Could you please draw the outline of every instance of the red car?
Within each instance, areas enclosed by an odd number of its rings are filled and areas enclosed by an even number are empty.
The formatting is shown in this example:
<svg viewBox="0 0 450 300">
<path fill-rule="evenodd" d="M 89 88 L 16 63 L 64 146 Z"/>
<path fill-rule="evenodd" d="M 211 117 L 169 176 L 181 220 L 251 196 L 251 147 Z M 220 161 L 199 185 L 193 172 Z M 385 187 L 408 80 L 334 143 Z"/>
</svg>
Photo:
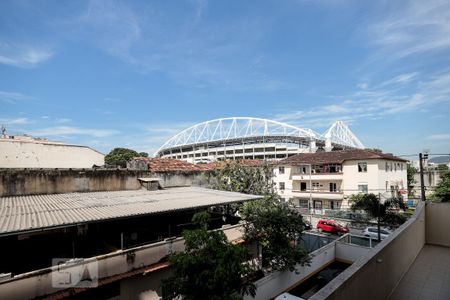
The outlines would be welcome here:
<svg viewBox="0 0 450 300">
<path fill-rule="evenodd" d="M 349 232 L 349 229 L 346 227 L 344 227 L 334 222 L 334 220 L 319 220 L 316 227 L 321 233 L 322 231 L 334 234 L 344 234 Z"/>
</svg>

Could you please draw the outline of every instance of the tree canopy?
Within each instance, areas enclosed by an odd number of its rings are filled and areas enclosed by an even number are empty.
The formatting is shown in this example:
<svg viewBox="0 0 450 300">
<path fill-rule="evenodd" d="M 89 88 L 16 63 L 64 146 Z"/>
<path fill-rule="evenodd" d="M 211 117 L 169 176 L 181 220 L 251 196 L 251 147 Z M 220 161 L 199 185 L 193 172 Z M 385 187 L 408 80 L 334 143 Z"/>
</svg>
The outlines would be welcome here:
<svg viewBox="0 0 450 300">
<path fill-rule="evenodd" d="M 363 210 L 371 217 L 375 219 L 379 219 L 380 222 L 385 223 L 391 225 L 399 225 L 403 223 L 406 219 L 403 215 L 396 212 L 400 209 L 405 209 L 406 207 L 402 199 L 400 198 L 392 198 L 388 199 L 381 203 L 378 196 L 372 193 L 366 194 L 361 193 L 359 194 L 352 195 L 351 199 L 352 201 L 351 210 L 355 211 L 358 210 Z"/>
<path fill-rule="evenodd" d="M 244 239 L 247 241 L 254 241 L 259 243 L 262 247 L 263 266 L 273 270 L 293 270 L 297 263 L 303 265 L 309 263 L 309 256 L 306 251 L 297 246 L 296 242 L 304 229 L 305 225 L 302 215 L 287 203 L 281 201 L 280 197 L 275 193 L 272 180 L 273 174 L 273 169 L 266 165 L 256 167 L 254 166 L 245 166 L 237 162 L 229 162 L 224 168 L 216 172 L 216 181 L 213 187 L 217 189 L 253 194 L 264 196 L 262 200 L 253 201 L 245 203 L 241 208 L 241 216 L 244 221 Z"/>
<path fill-rule="evenodd" d="M 441 182 L 435 187 L 434 192 L 432 196 L 432 199 L 439 201 L 446 202 L 450 202 L 450 171 L 446 171 L 441 174 Z"/>
<path fill-rule="evenodd" d="M 105 157 L 105 163 L 109 165 L 124 167 L 126 167 L 127 161 L 131 160 L 133 157 L 137 157 L 141 156 L 139 153 L 131 149 L 123 148 L 115 148 L 109 152 Z"/>
<path fill-rule="evenodd" d="M 243 205 L 241 213 L 242 217 L 245 221 L 244 226 L 245 231 L 244 238 L 247 242 L 257 241 L 262 247 L 262 258 L 263 267 L 273 270 L 278 270 L 283 271 L 288 270 L 293 271 L 297 264 L 304 265 L 309 263 L 309 256 L 306 250 L 298 246 L 297 242 L 305 226 L 302 215 L 292 208 L 286 203 L 280 201 L 279 197 L 267 196 L 264 199 L 247 203 Z"/>
<path fill-rule="evenodd" d="M 192 221 L 199 226 L 197 229 L 184 231 L 182 234 L 185 240 L 185 251 L 172 255 L 169 260 L 171 264 L 173 272 L 173 276 L 163 281 L 162 287 L 163 293 L 163 299 L 180 299 L 179 296 L 186 300 L 203 299 L 213 299 L 218 300 L 233 299 L 242 299 L 243 295 L 255 295 L 256 287 L 250 280 L 245 280 L 255 272 L 248 262 L 249 258 L 249 254 L 245 247 L 238 245 L 234 245 L 229 243 L 222 230 L 208 231 L 209 214 L 205 212 L 194 214 Z"/>
</svg>

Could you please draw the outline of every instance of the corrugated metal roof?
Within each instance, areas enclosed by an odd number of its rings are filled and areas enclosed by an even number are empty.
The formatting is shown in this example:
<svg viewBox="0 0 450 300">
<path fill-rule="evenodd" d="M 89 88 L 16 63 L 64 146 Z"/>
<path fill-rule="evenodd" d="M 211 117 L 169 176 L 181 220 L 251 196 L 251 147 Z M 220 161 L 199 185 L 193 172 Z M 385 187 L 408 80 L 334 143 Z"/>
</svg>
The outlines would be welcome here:
<svg viewBox="0 0 450 300">
<path fill-rule="evenodd" d="M 0 235 L 15 232 L 23 232 L 84 223 L 109 219 L 165 212 L 200 207 L 204 207 L 244 201 L 261 198 L 259 196 L 194 187 L 182 187 L 155 191 L 139 190 L 58 194 L 4 197 L 0 197 Z"/>
</svg>

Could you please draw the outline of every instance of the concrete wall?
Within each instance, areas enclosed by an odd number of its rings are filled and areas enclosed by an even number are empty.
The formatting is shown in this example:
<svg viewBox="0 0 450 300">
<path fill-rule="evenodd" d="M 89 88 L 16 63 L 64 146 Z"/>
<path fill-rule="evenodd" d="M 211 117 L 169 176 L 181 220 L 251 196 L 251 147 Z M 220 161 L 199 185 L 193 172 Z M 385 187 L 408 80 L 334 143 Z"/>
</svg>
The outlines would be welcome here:
<svg viewBox="0 0 450 300">
<path fill-rule="evenodd" d="M 439 203 L 429 202 L 426 206 L 426 240 L 427 244 L 439 245 L 443 246 L 450 247 L 450 235 L 449 231 L 450 227 L 450 202 L 444 203 Z"/>
<path fill-rule="evenodd" d="M 275 272 L 255 282 L 257 288 L 256 295 L 254 298 L 248 295 L 244 297 L 244 300 L 249 300 L 253 299 L 260 300 L 264 300 L 273 298 L 290 289 L 300 281 L 304 280 L 312 274 L 326 266 L 328 264 L 334 261 L 335 257 L 335 243 L 333 242 L 311 253 L 312 260 L 309 266 L 297 266 L 297 271 L 291 272 L 288 271 L 284 272 Z"/>
<path fill-rule="evenodd" d="M 207 173 L 193 172 L 150 173 L 144 171 L 107 169 L 103 170 L 85 169 L 87 170 L 57 170 L 53 169 L 47 170 L 30 170 L 0 169 L 0 197 L 39 194 L 67 193 L 74 192 L 108 191 L 121 190 L 133 190 L 141 188 L 138 178 L 143 177 L 157 177 L 162 179 L 161 183 L 165 187 L 188 186 L 208 186 L 210 178 Z"/>
<path fill-rule="evenodd" d="M 336 259 L 347 262 L 354 262 L 365 255 L 370 251 L 370 248 L 360 246 L 346 243 L 343 241 L 341 241 L 336 243 L 335 252 Z"/>
<path fill-rule="evenodd" d="M 357 261 L 311 298 L 311 300 L 326 299 L 363 299 L 367 300 L 376 299 L 387 299 L 393 290 L 414 261 L 425 243 L 425 206 L 422 202 L 416 209 L 415 214 L 389 237 L 384 240 L 374 248 L 369 251 L 367 255 Z"/>
<path fill-rule="evenodd" d="M 87 258 L 82 262 L 66 265 L 57 266 L 18 275 L 0 282 L 0 298 L 9 300 L 20 299 L 33 299 L 37 297 L 51 294 L 59 291 L 62 289 L 53 287 L 52 280 L 52 276 L 57 276 L 61 272 L 66 272 L 74 274 L 78 274 L 81 266 L 92 264 L 96 264 L 98 268 L 98 280 L 112 276 L 125 273 L 136 269 L 155 264 L 174 252 L 184 251 L 185 247 L 183 238 L 175 238 L 156 243 L 119 251 L 91 258 Z M 224 228 L 223 231 L 229 241 L 233 241 L 242 237 L 242 225 L 235 225 Z M 135 298 L 146 290 L 129 290 L 133 285 L 133 281 L 129 280 L 125 286 L 129 288 L 124 289 L 120 299 L 131 299 Z M 150 283 L 148 287 L 148 292 L 154 295 L 150 290 L 153 287 L 159 292 L 157 285 L 161 277 L 161 273 L 157 273 L 156 278 L 151 279 L 151 275 L 147 276 Z M 128 297 L 131 293 L 135 297 Z M 138 281 L 135 286 L 140 285 Z"/>
<path fill-rule="evenodd" d="M 94 165 L 104 165 L 104 154 L 85 146 L 70 145 L 55 143 L 27 141 L 17 141 L 6 139 L 0 139 L 0 168 L 90 168 Z"/>
</svg>

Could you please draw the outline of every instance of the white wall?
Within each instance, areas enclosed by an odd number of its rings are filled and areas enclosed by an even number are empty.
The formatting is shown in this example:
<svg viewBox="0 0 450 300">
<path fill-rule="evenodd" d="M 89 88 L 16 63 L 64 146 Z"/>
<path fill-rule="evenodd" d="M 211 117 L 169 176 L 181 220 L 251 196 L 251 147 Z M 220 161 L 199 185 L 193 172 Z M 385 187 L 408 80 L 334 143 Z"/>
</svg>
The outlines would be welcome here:
<svg viewBox="0 0 450 300">
<path fill-rule="evenodd" d="M 300 281 L 306 278 L 310 275 L 321 269 L 328 264 L 334 261 L 335 257 L 335 243 L 333 242 L 311 253 L 311 262 L 309 266 L 297 266 L 297 272 L 275 272 L 257 281 L 255 284 L 257 288 L 256 295 L 254 298 L 248 295 L 244 297 L 244 300 L 252 300 L 250 299 L 263 300 L 273 298 L 288 290 Z"/>
<path fill-rule="evenodd" d="M 25 141 L 18 141 L 4 140 L 0 139 L 0 168 L 92 168 L 93 165 L 104 165 L 104 155 L 88 147 L 82 146 L 59 144 L 45 143 L 41 143 Z"/>
<path fill-rule="evenodd" d="M 343 162 L 343 183 L 344 195 L 349 196 L 358 193 L 358 185 L 363 184 L 368 184 L 368 193 L 384 193 L 390 190 L 390 186 L 398 186 L 399 189 L 406 189 L 407 179 L 406 163 L 389 160 L 379 159 L 369 159 L 365 160 L 354 160 Z M 365 162 L 367 163 L 367 172 L 358 172 L 358 163 Z M 386 162 L 394 167 L 392 170 L 386 171 Z M 395 171 L 394 164 L 400 164 Z M 388 182 L 387 191 L 386 188 L 386 180 Z"/>
<path fill-rule="evenodd" d="M 275 188 L 278 194 L 282 197 L 288 199 L 286 198 L 291 198 L 295 196 L 292 191 L 293 189 L 293 185 L 292 176 L 294 172 L 293 172 L 296 167 L 286 166 L 275 166 L 273 171 L 274 175 L 273 180 L 275 184 Z M 279 189 L 279 182 L 284 182 L 285 184 L 285 189 L 284 191 L 280 190 Z M 284 167 L 284 174 L 280 174 L 279 169 L 279 167 Z"/>
</svg>

